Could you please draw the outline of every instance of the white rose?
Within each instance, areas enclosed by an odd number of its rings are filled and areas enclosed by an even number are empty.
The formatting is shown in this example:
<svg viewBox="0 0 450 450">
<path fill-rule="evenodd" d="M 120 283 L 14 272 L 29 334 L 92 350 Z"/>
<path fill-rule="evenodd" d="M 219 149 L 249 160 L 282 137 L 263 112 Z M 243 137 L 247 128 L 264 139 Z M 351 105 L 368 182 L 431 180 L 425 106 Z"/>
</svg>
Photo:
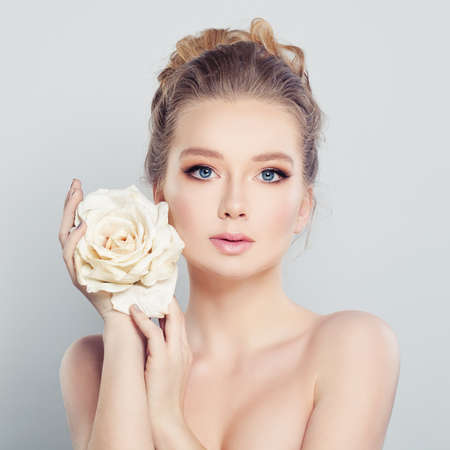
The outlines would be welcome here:
<svg viewBox="0 0 450 450">
<path fill-rule="evenodd" d="M 78 205 L 75 216 L 75 227 L 80 223 L 80 218 L 86 222 L 87 230 L 78 243 L 74 253 L 74 259 L 78 282 L 86 288 L 87 292 L 107 291 L 113 294 L 111 300 L 114 309 L 129 314 L 129 306 L 136 302 L 148 316 L 161 318 L 168 313 L 168 306 L 173 297 L 178 273 L 177 262 L 185 245 L 174 228 L 168 223 L 168 202 L 154 203 L 141 193 L 134 184 L 125 189 L 100 189 L 87 195 Z"/>
</svg>

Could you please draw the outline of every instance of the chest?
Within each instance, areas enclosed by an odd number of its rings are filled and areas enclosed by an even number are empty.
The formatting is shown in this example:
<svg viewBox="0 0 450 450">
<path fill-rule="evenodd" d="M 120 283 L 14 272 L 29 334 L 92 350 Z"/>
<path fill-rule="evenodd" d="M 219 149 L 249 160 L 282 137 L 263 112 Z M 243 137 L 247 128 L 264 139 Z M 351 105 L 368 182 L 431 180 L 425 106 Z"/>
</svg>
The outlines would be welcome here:
<svg viewBox="0 0 450 450">
<path fill-rule="evenodd" d="M 315 374 L 314 367 L 306 349 L 295 345 L 288 348 L 280 349 L 256 359 L 248 361 L 232 374 L 218 371 L 208 371 L 201 367 L 193 367 L 185 393 L 184 412 L 185 420 L 193 432 L 208 450 L 271 450 L 275 449 L 286 450 L 296 450 L 300 448 L 307 422 L 313 408 Z"/>
</svg>

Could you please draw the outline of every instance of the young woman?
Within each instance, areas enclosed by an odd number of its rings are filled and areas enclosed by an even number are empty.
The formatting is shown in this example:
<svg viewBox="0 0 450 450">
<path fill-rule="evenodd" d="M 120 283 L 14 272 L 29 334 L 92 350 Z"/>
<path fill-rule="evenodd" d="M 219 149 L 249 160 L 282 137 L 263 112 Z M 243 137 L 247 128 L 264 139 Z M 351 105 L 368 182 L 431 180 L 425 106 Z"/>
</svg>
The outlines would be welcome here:
<svg viewBox="0 0 450 450">
<path fill-rule="evenodd" d="M 175 298 L 160 328 L 142 313 L 123 314 L 112 309 L 107 296 L 86 293 L 76 282 L 72 257 L 75 246 L 86 230 L 85 224 L 71 231 L 76 207 L 83 197 L 80 181 L 75 179 L 66 201 L 59 237 L 67 266 L 75 285 L 84 293 L 105 321 L 104 333 L 80 338 L 67 349 L 60 368 L 62 390 L 74 449 L 95 450 L 201 449 L 260 450 L 381 450 L 395 397 L 399 371 L 399 352 L 396 334 L 381 318 L 363 311 L 341 311 L 320 315 L 301 306 L 287 296 L 282 288 L 281 263 L 293 236 L 305 230 L 315 209 L 314 183 L 318 169 L 317 145 L 323 116 L 312 94 L 301 48 L 278 44 L 267 21 L 256 17 L 249 30 L 209 29 L 179 41 L 168 66 L 158 76 L 160 84 L 152 103 L 151 139 L 145 166 L 156 203 L 166 201 L 169 206 L 169 223 L 174 226 L 185 244 L 183 252 L 189 269 L 190 290 L 188 307 L 184 315 Z"/>
</svg>

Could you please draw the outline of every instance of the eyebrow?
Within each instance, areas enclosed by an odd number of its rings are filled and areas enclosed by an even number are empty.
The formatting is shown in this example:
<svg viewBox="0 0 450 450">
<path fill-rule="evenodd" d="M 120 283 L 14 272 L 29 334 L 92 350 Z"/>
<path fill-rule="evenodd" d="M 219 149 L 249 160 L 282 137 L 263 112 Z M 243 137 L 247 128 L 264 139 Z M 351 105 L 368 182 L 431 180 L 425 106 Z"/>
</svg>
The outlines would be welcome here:
<svg viewBox="0 0 450 450">
<path fill-rule="evenodd" d="M 196 147 L 192 147 L 183 150 L 180 154 L 180 159 L 181 159 L 189 155 L 197 155 L 219 159 L 224 161 L 224 156 L 219 152 L 212 150 L 204 148 Z M 270 152 L 259 154 L 251 158 L 252 161 L 266 161 L 279 159 L 288 161 L 294 166 L 294 162 L 291 156 L 290 156 L 285 153 L 277 151 L 273 151 L 275 152 Z"/>
</svg>

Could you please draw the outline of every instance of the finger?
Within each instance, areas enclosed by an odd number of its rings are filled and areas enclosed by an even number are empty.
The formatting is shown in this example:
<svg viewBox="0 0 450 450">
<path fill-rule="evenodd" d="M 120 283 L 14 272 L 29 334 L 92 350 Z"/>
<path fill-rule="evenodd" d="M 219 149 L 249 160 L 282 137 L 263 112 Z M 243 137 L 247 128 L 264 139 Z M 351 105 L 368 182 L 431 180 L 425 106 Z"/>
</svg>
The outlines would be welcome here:
<svg viewBox="0 0 450 450">
<path fill-rule="evenodd" d="M 66 208 L 67 204 L 70 199 L 74 189 L 80 189 L 81 187 L 81 181 L 76 178 L 74 178 L 66 195 L 65 201 L 64 204 L 64 210 Z"/>
<path fill-rule="evenodd" d="M 81 187 L 81 183 L 78 179 L 74 179 L 74 181 L 66 197 L 63 211 L 63 215 L 58 235 L 61 246 L 63 249 L 68 236 L 70 231 L 74 225 L 75 215 L 75 210 L 79 203 L 83 198 L 83 193 Z"/>
<path fill-rule="evenodd" d="M 165 328 L 166 338 L 168 345 L 172 348 L 173 344 L 179 345 L 180 341 L 182 338 L 182 331 L 185 326 L 185 320 L 183 311 L 181 309 L 175 296 L 173 296 L 168 308 L 168 312 L 165 316 Z"/>
<path fill-rule="evenodd" d="M 164 351 L 165 343 L 163 332 L 161 328 L 157 325 L 141 310 L 138 311 L 131 307 L 130 306 L 129 310 L 132 317 L 138 327 L 143 334 L 148 340 L 148 344 L 149 350 L 151 355 L 160 354 Z"/>
<path fill-rule="evenodd" d="M 73 178 L 70 186 L 65 198 L 64 207 L 66 206 L 67 202 L 70 197 L 71 191 L 72 193 L 72 188 L 74 184 L 76 179 L 74 178 Z"/>
<path fill-rule="evenodd" d="M 70 230 L 74 225 L 74 214 L 75 216 L 74 200 L 77 200 L 80 195 L 81 186 L 79 180 L 75 179 L 74 178 L 65 199 L 62 217 L 61 223 L 58 236 L 62 249 L 64 246 L 65 241 L 69 234 Z"/>
<path fill-rule="evenodd" d="M 82 220 L 77 228 L 71 231 L 64 244 L 63 253 L 63 258 L 72 279 L 72 281 L 77 281 L 77 277 L 75 268 L 74 255 L 76 247 L 79 241 L 88 229 L 86 223 Z"/>
<path fill-rule="evenodd" d="M 174 327 L 176 332 L 172 332 L 172 335 L 175 335 L 178 340 L 177 342 L 182 342 L 182 348 L 186 349 L 190 354 L 190 348 L 187 335 L 185 315 L 180 306 L 175 296 L 174 295 L 169 307 L 169 315 L 165 315 L 165 323 L 170 317 L 170 312 L 174 320 L 175 318 L 178 323 L 176 326 L 171 328 L 166 334 L 170 334 L 170 333 Z M 165 324 L 165 328 L 167 331 L 167 325 Z M 172 324 L 176 322 L 173 320 Z"/>
<path fill-rule="evenodd" d="M 75 179 L 76 178 L 73 178 L 66 195 L 64 203 L 64 208 L 68 200 L 69 196 L 70 193 L 74 183 Z"/>
</svg>

